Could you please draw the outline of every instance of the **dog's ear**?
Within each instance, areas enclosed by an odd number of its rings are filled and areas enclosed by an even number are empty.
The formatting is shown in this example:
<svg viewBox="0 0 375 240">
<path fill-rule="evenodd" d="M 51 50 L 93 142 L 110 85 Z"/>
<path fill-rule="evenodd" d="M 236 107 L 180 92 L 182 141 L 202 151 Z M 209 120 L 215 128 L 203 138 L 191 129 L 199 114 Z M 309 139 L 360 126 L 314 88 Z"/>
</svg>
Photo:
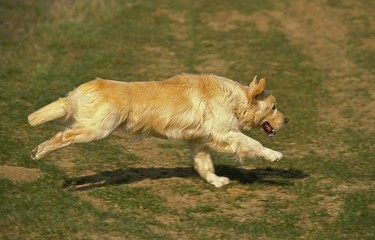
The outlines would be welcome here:
<svg viewBox="0 0 375 240">
<path fill-rule="evenodd" d="M 259 79 L 259 83 L 257 83 L 257 76 L 255 76 L 249 86 L 248 97 L 251 102 L 257 95 L 258 95 L 264 92 L 266 84 L 266 80 L 264 78 L 260 80 Z"/>
<path fill-rule="evenodd" d="M 255 75 L 249 86 L 250 89 L 255 87 L 257 84 L 257 75 Z"/>
</svg>

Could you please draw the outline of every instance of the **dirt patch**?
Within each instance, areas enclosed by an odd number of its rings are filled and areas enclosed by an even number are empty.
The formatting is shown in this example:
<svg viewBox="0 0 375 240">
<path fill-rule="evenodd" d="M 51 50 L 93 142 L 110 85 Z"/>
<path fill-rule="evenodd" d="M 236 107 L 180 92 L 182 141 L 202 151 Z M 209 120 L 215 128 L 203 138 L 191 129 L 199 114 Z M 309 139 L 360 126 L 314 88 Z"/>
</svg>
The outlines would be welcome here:
<svg viewBox="0 0 375 240">
<path fill-rule="evenodd" d="M 200 61 L 204 61 L 203 62 L 195 67 L 195 69 L 201 73 L 216 73 L 220 75 L 221 73 L 223 74 L 226 72 L 228 72 L 229 68 L 232 64 L 235 64 L 232 62 L 228 62 L 223 59 L 218 55 L 220 54 L 210 54 L 208 55 L 202 56 L 200 57 Z"/>
<path fill-rule="evenodd" d="M 344 204 L 344 200 L 343 196 L 337 195 L 332 196 L 322 195 L 318 195 L 312 198 L 314 203 L 315 201 L 316 203 L 316 211 L 319 211 L 326 212 L 328 216 L 327 215 L 326 220 L 331 223 L 332 223 L 336 222 L 339 216 L 342 211 L 342 208 Z"/>
<path fill-rule="evenodd" d="M 37 180 L 42 174 L 40 170 L 39 169 L 11 166 L 0 166 L 0 178 L 5 178 L 12 181 L 13 182 L 29 182 Z"/>
<path fill-rule="evenodd" d="M 357 191 L 365 191 L 373 189 L 375 189 L 375 181 L 368 181 L 370 182 L 366 182 L 366 184 L 360 182 L 355 184 L 343 183 L 340 184 L 336 186 L 337 187 L 333 190 L 339 193 L 353 193 Z"/>
<path fill-rule="evenodd" d="M 168 9 L 157 9 L 153 14 L 153 16 L 157 17 L 162 16 L 162 17 L 166 17 L 175 22 L 181 23 L 185 23 L 186 22 L 186 18 L 184 13 L 178 12 L 173 11 Z"/>
<path fill-rule="evenodd" d="M 160 46 L 156 46 L 144 45 L 142 54 L 147 55 L 149 59 L 158 59 L 158 61 L 152 61 L 147 63 L 147 67 L 140 65 L 140 67 L 137 72 L 146 78 L 144 79 L 148 81 L 151 80 L 163 80 L 172 76 L 178 74 L 185 69 L 183 61 L 178 57 L 176 52 L 168 50 L 168 49 Z"/>
<path fill-rule="evenodd" d="M 252 22 L 256 19 L 253 17 L 255 16 L 242 14 L 237 11 L 231 11 L 229 12 L 225 11 L 221 11 L 209 16 L 206 14 L 202 14 L 201 17 L 208 27 L 217 31 L 228 31 L 239 28 L 239 26 L 240 26 L 246 23 Z"/>
<path fill-rule="evenodd" d="M 331 222 L 335 222 L 342 211 L 343 203 L 344 205 L 344 200 L 342 199 L 337 196 L 326 196 L 320 201 L 319 205 L 324 206 L 324 208 L 327 212 L 330 217 L 329 221 Z"/>
<path fill-rule="evenodd" d="M 231 216 L 237 222 L 244 222 L 250 219 L 262 219 L 266 213 L 267 201 L 271 199 L 276 202 L 286 202 L 295 199 L 295 196 L 286 194 L 281 191 L 277 188 L 270 188 L 260 189 L 249 191 L 247 189 L 237 188 L 235 187 L 227 190 L 232 199 L 239 199 L 233 204 L 225 204 L 221 207 L 224 214 Z"/>
</svg>

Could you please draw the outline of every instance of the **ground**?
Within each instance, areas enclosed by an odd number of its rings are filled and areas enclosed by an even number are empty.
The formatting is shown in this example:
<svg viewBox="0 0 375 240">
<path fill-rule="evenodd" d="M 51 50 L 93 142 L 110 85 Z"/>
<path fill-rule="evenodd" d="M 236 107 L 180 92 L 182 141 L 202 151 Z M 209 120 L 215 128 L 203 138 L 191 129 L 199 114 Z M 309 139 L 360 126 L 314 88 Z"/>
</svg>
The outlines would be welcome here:
<svg viewBox="0 0 375 240">
<path fill-rule="evenodd" d="M 216 3 L 205 1 L 198 3 L 162 1 L 158 4 L 133 1 L 123 4 L 116 1 L 52 1 L 48 4 L 36 0 L 29 3 L 25 1 L 6 1 L 0 5 L 0 31 L 5 36 L 0 42 L 0 49 L 4 52 L 0 62 L 4 66 L 0 73 L 1 142 L 0 175 L 2 192 L 0 228 L 6 229 L 2 236 L 9 239 L 26 238 L 154 239 L 373 239 L 375 219 L 375 177 L 373 155 L 375 117 L 374 100 L 375 5 L 367 1 L 339 1 L 333 0 L 262 2 L 220 1 Z M 33 129 L 25 123 L 29 113 L 63 95 L 79 84 L 99 76 L 126 81 L 161 80 L 182 72 L 215 73 L 248 84 L 254 75 L 268 78 L 268 87 L 278 100 L 278 104 L 291 120 L 288 127 L 271 139 L 256 130 L 250 134 L 265 145 L 284 153 L 284 159 L 274 165 L 259 159 L 240 163 L 226 155 L 214 153 L 218 173 L 234 180 L 226 187 L 217 189 L 202 181 L 194 171 L 186 144 L 153 138 L 140 139 L 128 138 L 121 131 L 100 142 L 61 149 L 39 162 L 32 162 L 28 156 L 31 149 L 63 127 L 61 123 L 50 123 Z"/>
</svg>

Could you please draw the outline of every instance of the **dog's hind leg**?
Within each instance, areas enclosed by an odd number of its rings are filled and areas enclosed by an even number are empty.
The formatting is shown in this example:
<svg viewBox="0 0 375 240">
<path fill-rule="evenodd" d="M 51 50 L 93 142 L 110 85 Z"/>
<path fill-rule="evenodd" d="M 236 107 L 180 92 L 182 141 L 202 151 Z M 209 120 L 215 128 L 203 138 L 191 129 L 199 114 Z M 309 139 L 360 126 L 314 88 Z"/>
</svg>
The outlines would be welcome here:
<svg viewBox="0 0 375 240">
<path fill-rule="evenodd" d="M 84 142 L 90 142 L 92 138 L 91 133 L 87 131 L 85 131 L 81 129 L 67 129 L 67 130 L 57 133 L 55 136 L 48 140 L 40 144 L 34 149 L 32 150 L 31 157 L 34 160 L 38 160 L 42 158 L 51 152 L 64 147 L 68 146 L 73 143 Z"/>
<path fill-rule="evenodd" d="M 106 131 L 95 131 L 87 128 L 77 127 L 76 128 L 68 129 L 64 131 L 58 133 L 53 137 L 37 146 L 33 151 L 32 149 L 31 158 L 34 160 L 38 160 L 42 158 L 51 152 L 64 147 L 68 146 L 73 143 L 85 143 L 104 138 L 112 132 L 111 128 Z"/>
<path fill-rule="evenodd" d="M 217 176 L 215 173 L 214 166 L 210 156 L 209 149 L 205 146 L 201 145 L 200 143 L 194 142 L 190 142 L 189 144 L 191 152 L 192 157 L 194 160 L 194 165 L 196 170 L 203 179 L 216 187 L 221 187 L 230 183 L 230 179 L 229 178 Z"/>
</svg>

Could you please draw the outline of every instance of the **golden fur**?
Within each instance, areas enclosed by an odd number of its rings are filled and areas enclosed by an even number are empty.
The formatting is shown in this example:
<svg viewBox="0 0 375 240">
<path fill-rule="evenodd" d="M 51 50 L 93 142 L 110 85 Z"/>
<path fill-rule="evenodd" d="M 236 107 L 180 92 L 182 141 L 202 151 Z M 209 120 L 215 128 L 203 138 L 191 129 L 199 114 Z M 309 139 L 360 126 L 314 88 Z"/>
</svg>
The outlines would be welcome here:
<svg viewBox="0 0 375 240">
<path fill-rule="evenodd" d="M 283 158 L 281 153 L 262 146 L 259 142 L 245 135 L 240 131 L 258 127 L 263 128 L 267 134 L 272 135 L 286 124 L 288 120 L 275 106 L 275 98 L 265 90 L 266 81 L 262 79 L 258 83 L 255 77 L 248 87 L 226 78 L 213 75 L 189 75 L 185 74 L 176 76 L 165 81 L 137 82 L 122 82 L 109 80 L 97 79 L 83 84 L 68 94 L 65 98 L 61 98 L 29 115 L 28 119 L 30 124 L 34 126 L 53 120 L 62 118 L 73 120 L 71 126 L 40 145 L 32 151 L 32 158 L 36 160 L 59 148 L 65 147 L 73 143 L 83 143 L 101 139 L 106 137 L 119 127 L 126 130 L 129 134 L 146 135 L 178 140 L 186 140 L 189 144 L 196 169 L 202 178 L 216 187 L 220 187 L 229 183 L 229 179 L 215 175 L 213 163 L 210 157 L 209 149 L 234 154 L 241 159 L 246 157 L 259 156 L 271 161 L 275 161 Z"/>
</svg>

